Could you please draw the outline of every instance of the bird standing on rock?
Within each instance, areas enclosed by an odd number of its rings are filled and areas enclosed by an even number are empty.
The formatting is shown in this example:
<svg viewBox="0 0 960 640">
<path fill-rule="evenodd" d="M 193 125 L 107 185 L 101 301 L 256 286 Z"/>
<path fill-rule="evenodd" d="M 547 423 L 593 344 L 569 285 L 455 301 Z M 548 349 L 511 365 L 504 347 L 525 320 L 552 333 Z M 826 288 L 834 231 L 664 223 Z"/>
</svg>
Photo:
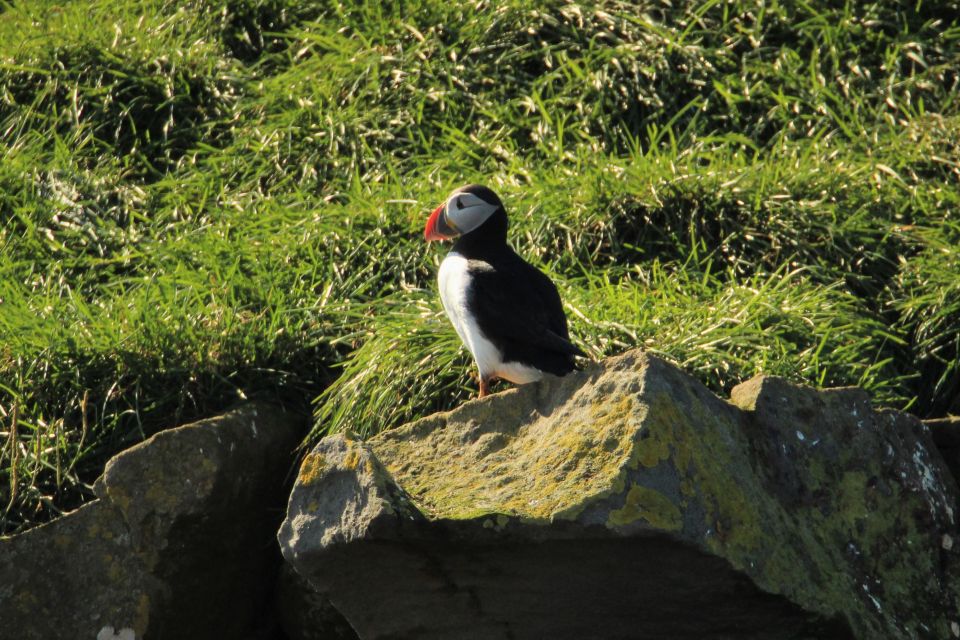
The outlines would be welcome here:
<svg viewBox="0 0 960 640">
<path fill-rule="evenodd" d="M 586 355 L 569 340 L 566 318 L 557 289 L 548 277 L 517 255 L 507 243 L 507 214 L 499 197 L 487 187 L 473 184 L 458 188 L 429 216 L 424 233 L 426 241 L 457 239 L 453 247 L 440 266 L 438 277 L 440 294 L 444 308 L 457 333 L 476 361 L 479 371 L 479 397 L 487 396 L 491 382 L 498 377 L 520 385 L 541 379 L 545 373 L 561 376 L 575 370 L 575 356 Z"/>
</svg>

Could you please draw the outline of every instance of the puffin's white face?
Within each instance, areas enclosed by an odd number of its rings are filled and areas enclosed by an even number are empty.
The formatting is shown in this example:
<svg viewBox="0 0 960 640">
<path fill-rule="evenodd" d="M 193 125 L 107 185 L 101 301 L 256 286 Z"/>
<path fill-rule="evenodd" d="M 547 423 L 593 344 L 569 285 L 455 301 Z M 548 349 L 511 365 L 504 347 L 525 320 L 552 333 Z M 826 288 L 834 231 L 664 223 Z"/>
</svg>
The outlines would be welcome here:
<svg viewBox="0 0 960 640">
<path fill-rule="evenodd" d="M 497 210 L 500 205 L 490 203 L 476 195 L 467 191 L 455 191 L 449 197 L 445 203 L 434 210 L 428 220 L 425 229 L 425 239 L 429 241 L 451 239 L 470 232 L 478 228 Z"/>
<path fill-rule="evenodd" d="M 470 193 L 454 193 L 449 197 L 445 206 L 445 216 L 447 224 L 461 235 L 468 233 L 479 227 L 484 222 L 495 212 L 497 207 Z"/>
</svg>

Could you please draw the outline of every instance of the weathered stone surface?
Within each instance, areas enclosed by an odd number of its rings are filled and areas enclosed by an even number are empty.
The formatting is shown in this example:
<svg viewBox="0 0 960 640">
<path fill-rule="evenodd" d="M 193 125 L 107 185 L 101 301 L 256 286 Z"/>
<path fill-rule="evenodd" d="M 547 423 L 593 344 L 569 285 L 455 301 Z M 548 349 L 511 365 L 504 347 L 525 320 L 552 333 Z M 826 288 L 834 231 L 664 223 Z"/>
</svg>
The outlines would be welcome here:
<svg viewBox="0 0 960 640">
<path fill-rule="evenodd" d="M 110 460 L 96 487 L 99 499 L 48 524 L 0 542 L 0 638 L 13 640 L 133 637 L 139 638 L 246 638 L 269 603 L 279 559 L 271 542 L 280 518 L 284 484 L 305 424 L 304 418 L 264 404 L 248 404 L 224 415 L 160 433 Z"/>
<path fill-rule="evenodd" d="M 956 487 L 922 424 L 905 414 L 874 410 L 859 389 L 816 391 L 773 378 L 757 378 L 735 389 L 732 403 L 720 399 L 672 365 L 632 351 L 582 372 L 504 392 L 422 420 L 362 443 L 340 436 L 326 438 L 304 459 L 278 539 L 287 560 L 332 600 L 362 638 L 946 638 L 958 636 Z"/>
</svg>

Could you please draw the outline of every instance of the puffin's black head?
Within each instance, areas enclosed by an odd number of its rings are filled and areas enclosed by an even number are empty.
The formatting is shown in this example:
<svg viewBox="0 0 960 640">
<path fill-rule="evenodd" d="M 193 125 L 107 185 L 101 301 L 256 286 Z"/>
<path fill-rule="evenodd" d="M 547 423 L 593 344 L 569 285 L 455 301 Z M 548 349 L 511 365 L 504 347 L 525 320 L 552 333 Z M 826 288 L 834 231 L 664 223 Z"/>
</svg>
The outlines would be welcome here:
<svg viewBox="0 0 960 640">
<path fill-rule="evenodd" d="M 490 217 L 500 212 L 505 221 L 505 212 L 502 202 L 492 190 L 482 185 L 471 184 L 459 188 L 452 192 L 445 202 L 433 211 L 425 226 L 424 236 L 427 241 L 452 239 L 469 233 L 477 229 L 487 221 Z"/>
</svg>

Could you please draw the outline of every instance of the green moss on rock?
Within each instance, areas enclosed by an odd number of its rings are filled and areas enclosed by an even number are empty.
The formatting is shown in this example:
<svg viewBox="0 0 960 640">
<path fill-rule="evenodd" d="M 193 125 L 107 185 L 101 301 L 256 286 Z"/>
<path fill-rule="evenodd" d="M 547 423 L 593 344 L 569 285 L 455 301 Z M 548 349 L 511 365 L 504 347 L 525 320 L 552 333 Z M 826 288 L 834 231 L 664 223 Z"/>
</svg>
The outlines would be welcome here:
<svg viewBox="0 0 960 640">
<path fill-rule="evenodd" d="M 643 521 L 656 528 L 666 531 L 679 531 L 682 527 L 682 516 L 679 508 L 661 493 L 649 488 L 634 484 L 627 493 L 625 502 L 622 508 L 611 511 L 607 521 L 608 526 L 617 527 L 632 524 L 639 520 Z"/>
<path fill-rule="evenodd" d="M 467 423 L 464 429 L 441 429 L 435 416 L 372 440 L 368 443 L 395 479 L 424 511 L 437 518 L 470 519 L 488 513 L 507 514 L 533 521 L 547 521 L 590 499 L 599 487 L 607 491 L 629 457 L 632 447 L 631 430 L 621 417 L 632 408 L 633 398 L 622 395 L 603 405 L 586 404 L 563 411 L 562 415 L 539 416 L 532 406 L 523 419 L 511 423 L 494 417 Z M 530 392 L 525 389 L 516 391 L 515 400 L 523 401 Z M 427 423 L 437 424 L 434 430 L 423 430 Z"/>
</svg>

